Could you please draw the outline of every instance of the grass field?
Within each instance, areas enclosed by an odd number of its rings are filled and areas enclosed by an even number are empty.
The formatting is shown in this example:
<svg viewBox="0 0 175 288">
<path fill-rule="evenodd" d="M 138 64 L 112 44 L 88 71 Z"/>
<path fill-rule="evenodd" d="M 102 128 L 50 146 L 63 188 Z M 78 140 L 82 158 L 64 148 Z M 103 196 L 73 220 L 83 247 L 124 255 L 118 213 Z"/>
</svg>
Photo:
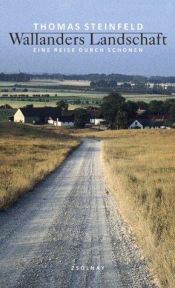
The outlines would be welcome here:
<svg viewBox="0 0 175 288">
<path fill-rule="evenodd" d="M 57 166 L 60 164 L 71 150 L 78 145 L 79 141 L 71 137 L 72 136 L 61 134 L 63 133 L 56 134 L 52 131 L 49 131 L 42 128 L 23 125 L 19 125 L 10 123 L 0 123 L 0 200 L 0 208 L 4 208 L 8 206 L 13 202 L 21 195 L 32 188 L 35 184 L 41 180 Z"/>
<path fill-rule="evenodd" d="M 152 270 L 153 275 L 157 275 L 161 282 L 161 287 L 175 288 L 175 243 L 174 239 L 175 235 L 175 158 L 175 151 L 174 147 L 175 139 L 175 131 L 149 130 L 139 130 L 133 131 L 115 131 L 111 133 L 108 131 L 104 132 L 104 136 L 110 135 L 116 137 L 116 139 L 103 141 L 103 156 L 105 164 L 107 180 L 109 189 L 116 199 L 119 210 L 123 216 L 130 225 L 132 231 L 144 254 L 149 261 L 150 266 Z"/>
</svg>

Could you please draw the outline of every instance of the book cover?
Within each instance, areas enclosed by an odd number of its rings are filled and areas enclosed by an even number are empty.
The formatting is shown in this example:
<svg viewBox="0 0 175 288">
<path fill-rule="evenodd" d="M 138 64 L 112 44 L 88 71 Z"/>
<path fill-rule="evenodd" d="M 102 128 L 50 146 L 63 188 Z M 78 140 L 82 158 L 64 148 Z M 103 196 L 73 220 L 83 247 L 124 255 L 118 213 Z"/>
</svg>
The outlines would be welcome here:
<svg viewBox="0 0 175 288">
<path fill-rule="evenodd" d="M 0 0 L 0 207 L 0 288 L 25 287 L 86 288 L 112 288 L 175 287 L 174 237 L 175 229 L 174 213 L 175 129 L 175 118 L 174 15 L 175 3 L 171 0 L 151 1 L 135 0 L 88 1 L 82 0 L 25 0 Z"/>
</svg>

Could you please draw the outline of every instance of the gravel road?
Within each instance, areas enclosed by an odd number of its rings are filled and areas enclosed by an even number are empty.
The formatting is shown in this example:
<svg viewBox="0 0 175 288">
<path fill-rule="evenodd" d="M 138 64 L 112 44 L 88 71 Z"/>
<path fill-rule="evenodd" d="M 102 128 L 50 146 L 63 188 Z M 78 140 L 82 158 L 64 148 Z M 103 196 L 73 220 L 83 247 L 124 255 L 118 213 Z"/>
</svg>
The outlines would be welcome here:
<svg viewBox="0 0 175 288">
<path fill-rule="evenodd" d="M 150 281 L 147 267 L 144 261 L 139 258 L 139 253 L 128 234 L 124 223 L 114 207 L 110 194 L 106 193 L 103 174 L 100 159 L 100 141 L 90 140 L 84 140 L 78 149 L 74 151 L 62 165 L 44 181 L 18 201 L 12 208 L 0 213 L 0 288 L 12 287 L 61 288 L 95 288 L 150 287 L 155 287 Z"/>
</svg>

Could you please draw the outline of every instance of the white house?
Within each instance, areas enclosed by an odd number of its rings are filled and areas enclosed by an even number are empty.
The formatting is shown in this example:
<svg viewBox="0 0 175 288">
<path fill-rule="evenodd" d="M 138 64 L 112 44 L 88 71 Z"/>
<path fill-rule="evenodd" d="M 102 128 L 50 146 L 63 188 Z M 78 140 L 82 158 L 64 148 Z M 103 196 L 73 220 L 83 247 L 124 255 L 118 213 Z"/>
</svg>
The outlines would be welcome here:
<svg viewBox="0 0 175 288">
<path fill-rule="evenodd" d="M 25 123 L 25 115 L 21 109 L 18 109 L 14 115 L 14 122 L 20 123 L 18 122 Z"/>
<path fill-rule="evenodd" d="M 72 121 L 63 121 L 60 120 L 56 121 L 56 126 L 63 127 L 74 127 L 74 122 Z"/>
<path fill-rule="evenodd" d="M 137 129 L 152 128 L 160 128 L 163 123 L 163 121 L 162 120 L 150 119 L 136 119 L 131 121 L 128 127 L 130 129 Z"/>
<path fill-rule="evenodd" d="M 105 120 L 101 118 L 92 118 L 94 119 L 90 119 L 90 124 L 97 125 L 99 125 L 103 123 L 104 121 L 105 123 Z"/>
<path fill-rule="evenodd" d="M 136 128 L 143 129 L 144 128 L 143 124 L 141 124 L 138 120 L 134 120 L 129 126 L 129 129 L 138 129 Z"/>
<path fill-rule="evenodd" d="M 48 120 L 48 124 L 51 124 L 55 126 L 64 127 L 74 127 L 74 117 L 72 116 L 61 116 L 55 120 L 50 117 Z"/>
<path fill-rule="evenodd" d="M 19 108 L 14 115 L 14 122 L 29 123 L 34 123 L 32 124 L 39 123 L 43 123 L 43 124 L 48 122 L 48 119 L 55 119 L 61 115 L 61 110 L 56 107 L 26 107 L 22 108 Z"/>
</svg>

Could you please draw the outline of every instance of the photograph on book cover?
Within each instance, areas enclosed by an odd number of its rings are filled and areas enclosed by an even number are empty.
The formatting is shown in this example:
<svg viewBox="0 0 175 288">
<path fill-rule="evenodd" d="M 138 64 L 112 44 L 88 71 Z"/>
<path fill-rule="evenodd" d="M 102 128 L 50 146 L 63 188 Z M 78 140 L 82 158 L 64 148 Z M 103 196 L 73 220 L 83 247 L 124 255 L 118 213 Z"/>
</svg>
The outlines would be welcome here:
<svg viewBox="0 0 175 288">
<path fill-rule="evenodd" d="M 81 0 L 0 0 L 0 288 L 118 288 L 175 288 L 175 282 L 175 91 L 175 23 L 174 19 L 175 0 L 148 1 L 142 0 Z"/>
</svg>

